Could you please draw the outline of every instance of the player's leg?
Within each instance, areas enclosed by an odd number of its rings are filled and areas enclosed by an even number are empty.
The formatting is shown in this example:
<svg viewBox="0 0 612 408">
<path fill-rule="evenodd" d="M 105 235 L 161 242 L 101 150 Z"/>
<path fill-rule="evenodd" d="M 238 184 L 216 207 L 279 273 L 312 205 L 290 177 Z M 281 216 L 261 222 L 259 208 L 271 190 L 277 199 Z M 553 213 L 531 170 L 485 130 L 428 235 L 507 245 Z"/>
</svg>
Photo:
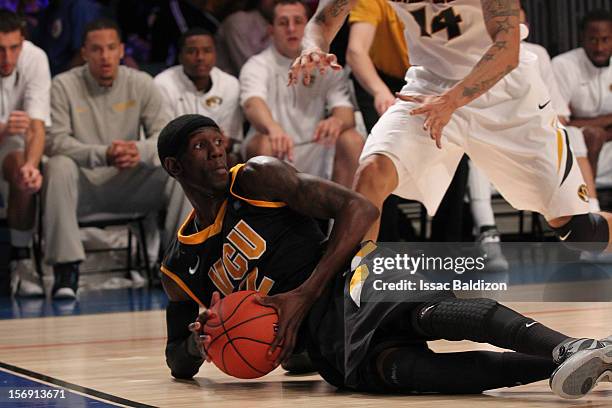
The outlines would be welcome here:
<svg viewBox="0 0 612 408">
<path fill-rule="evenodd" d="M 488 343 L 503 348 L 509 349 L 533 356 L 538 356 L 560 365 L 551 378 L 551 387 L 557 394 L 566 398 L 578 398 L 584 395 L 602 380 L 612 381 L 612 339 L 598 340 L 586 338 L 571 338 L 502 305 L 490 299 L 458 299 L 450 298 L 438 302 L 422 305 L 414 310 L 412 317 L 413 327 L 424 336 L 456 341 L 465 340 Z"/>
<path fill-rule="evenodd" d="M 552 329 L 493 300 L 484 298 L 472 299 L 466 299 L 448 298 L 434 303 L 427 303 L 415 308 L 410 318 L 414 329 L 427 338 L 442 339 L 454 341 L 467 340 L 489 344 L 527 354 L 552 359 L 553 351 L 558 345 L 567 341 L 569 337 Z"/>
<path fill-rule="evenodd" d="M 21 190 L 18 186 L 19 171 L 25 162 L 22 142 L 16 137 L 11 137 L 4 141 L 0 154 L 1 177 L 3 185 L 2 194 L 7 203 L 7 219 L 10 230 L 11 242 L 11 260 L 10 264 L 11 276 L 11 293 L 21 296 L 43 296 L 42 282 L 31 259 L 30 249 L 36 212 L 36 200 L 34 194 Z"/>
<path fill-rule="evenodd" d="M 357 169 L 353 189 L 367 198 L 382 212 L 383 203 L 395 189 L 398 184 L 398 177 L 396 169 L 393 163 L 389 157 L 377 153 L 366 158 Z M 371 227 L 364 238 L 364 240 L 369 240 L 376 241 L 379 232 L 380 222 L 380 217 Z"/>
<path fill-rule="evenodd" d="M 497 229 L 492 206 L 491 197 L 492 192 L 491 183 L 481 170 L 471 161 L 469 161 L 470 168 L 468 180 L 468 187 L 471 211 L 474 222 L 474 232 L 482 252 L 486 255 L 486 261 L 488 270 L 495 271 L 506 271 L 509 266 L 507 261 L 502 252 L 500 244 L 501 241 L 499 232 Z"/>
<path fill-rule="evenodd" d="M 474 394 L 493 389 L 531 383 L 549 378 L 556 366 L 551 359 L 512 352 L 473 351 L 449 353 L 435 353 L 426 348 L 408 347 L 386 349 L 378 355 L 372 365 L 370 376 L 377 376 L 378 383 L 382 382 L 381 388 L 391 392 L 406 393 Z"/>
<path fill-rule="evenodd" d="M 496 85 L 499 92 L 491 92 L 461 110 L 461 114 L 469 115 L 473 119 L 470 125 L 470 141 L 466 149 L 469 156 L 483 171 L 509 203 L 515 208 L 534 211 L 542 214 L 562 241 L 581 250 L 603 251 L 610 245 L 612 214 L 602 213 L 589 213 L 587 188 L 570 145 L 570 133 L 559 125 L 555 112 L 548 106 L 544 109 L 537 109 L 538 101 L 549 97 L 537 75 L 537 70 L 533 65 L 520 63 L 519 67 Z M 595 243 L 587 247 L 580 243 Z M 522 95 L 519 99 L 512 95 Z M 514 112 L 509 118 L 508 112 Z"/>
<path fill-rule="evenodd" d="M 598 164 L 599 156 L 603 147 L 606 142 L 610 141 L 605 129 L 597 127 L 588 127 L 583 129 L 584 139 L 588 152 L 588 159 L 592 169 L 595 178 L 597 174 L 597 168 Z"/>
<path fill-rule="evenodd" d="M 566 128 L 569 138 L 570 144 L 575 155 L 579 167 L 587 188 L 589 203 L 589 208 L 591 212 L 600 212 L 601 210 L 598 201 L 594 175 L 594 169 L 592 168 L 588 158 L 588 150 L 586 146 L 583 132 L 580 128 L 568 126 Z"/>
<path fill-rule="evenodd" d="M 570 247 L 574 247 L 580 250 L 603 251 L 607 249 L 611 251 L 610 240 L 612 233 L 612 214 L 605 212 L 590 212 L 588 201 L 588 190 L 576 161 L 571 159 L 573 158 L 567 144 L 568 153 L 566 161 L 566 170 L 561 183 L 555 190 L 546 208 L 541 211 L 550 226 L 554 229 L 560 240 Z M 590 243 L 585 247 L 583 243 Z"/>
<path fill-rule="evenodd" d="M 357 169 L 359 164 L 359 157 L 364 145 L 363 137 L 353 127 L 340 134 L 337 140 L 334 158 L 334 162 L 332 176 L 333 181 L 346 187 L 350 188 Z"/>
<path fill-rule="evenodd" d="M 398 101 L 383 114 L 367 139 L 360 160 L 360 164 L 352 187 L 371 201 L 380 210 L 385 200 L 391 193 L 404 198 L 422 202 L 430 214 L 435 213 L 452 179 L 463 152 L 461 141 L 462 130 L 458 119 L 453 117 L 446 127 L 443 141 L 445 145 L 443 150 L 438 149 L 423 128 L 424 117 L 409 115 L 414 104 L 402 101 Z M 403 93 L 432 93 L 433 83 L 426 87 L 420 87 L 421 83 L 427 84 L 425 80 L 417 78 L 404 88 Z M 365 239 L 376 240 L 380 222 L 376 222 L 367 233 Z M 409 70 L 409 75 L 417 75 L 419 68 Z"/>
<path fill-rule="evenodd" d="M 468 184 L 471 210 L 474 221 L 475 231 L 477 235 L 487 230 L 495 227 L 495 220 L 491 202 L 491 189 L 490 182 L 478 167 L 474 165 L 473 161 L 469 161 L 469 170 Z"/>
</svg>

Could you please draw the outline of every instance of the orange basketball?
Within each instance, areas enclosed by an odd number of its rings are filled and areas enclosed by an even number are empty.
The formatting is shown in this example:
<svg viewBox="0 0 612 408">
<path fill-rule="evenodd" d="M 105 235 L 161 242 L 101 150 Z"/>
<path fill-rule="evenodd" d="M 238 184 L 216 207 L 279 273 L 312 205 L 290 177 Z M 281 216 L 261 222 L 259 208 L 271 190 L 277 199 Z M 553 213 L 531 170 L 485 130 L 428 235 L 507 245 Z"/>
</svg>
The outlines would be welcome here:
<svg viewBox="0 0 612 408">
<path fill-rule="evenodd" d="M 274 338 L 274 326 L 278 321 L 278 316 L 275 309 L 258 304 L 254 298 L 257 292 L 253 291 L 240 291 L 231 294 L 223 299 L 210 309 L 216 317 L 207 321 L 203 332 L 211 336 L 211 342 L 206 352 L 217 367 L 227 374 L 241 379 L 257 378 L 265 375 L 276 368 L 274 361 L 280 353 L 282 347 L 277 347 L 274 354 L 268 358 L 267 353 Z"/>
</svg>

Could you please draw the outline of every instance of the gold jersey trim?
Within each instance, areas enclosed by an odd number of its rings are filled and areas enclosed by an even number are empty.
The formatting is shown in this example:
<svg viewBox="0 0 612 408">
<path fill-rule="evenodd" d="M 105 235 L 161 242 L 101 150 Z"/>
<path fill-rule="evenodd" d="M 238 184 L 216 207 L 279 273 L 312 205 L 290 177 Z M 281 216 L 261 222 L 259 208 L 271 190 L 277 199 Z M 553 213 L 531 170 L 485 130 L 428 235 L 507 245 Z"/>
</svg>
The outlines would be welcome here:
<svg viewBox="0 0 612 408">
<path fill-rule="evenodd" d="M 220 233 L 222 227 L 227 205 L 227 200 L 225 200 L 221 206 L 216 216 L 214 223 L 203 230 L 190 235 L 184 235 L 183 232 L 191 221 L 192 222 L 195 216 L 195 210 L 192 210 L 177 232 L 178 240 L 182 243 L 190 245 L 196 245 L 204 242 L 211 237 Z"/>
<path fill-rule="evenodd" d="M 207 307 L 203 303 L 188 287 L 179 277 L 168 269 L 163 265 L 160 266 L 161 271 L 175 282 L 187 295 L 202 307 Z"/>
<path fill-rule="evenodd" d="M 234 184 L 240 170 L 245 164 L 239 164 L 233 167 L 230 171 L 232 178 L 230 189 L 230 193 L 234 196 L 254 206 L 260 207 L 275 208 L 281 208 L 286 206 L 286 203 L 282 202 L 274 202 L 268 201 L 254 200 L 248 199 L 237 194 L 233 190 Z"/>
</svg>

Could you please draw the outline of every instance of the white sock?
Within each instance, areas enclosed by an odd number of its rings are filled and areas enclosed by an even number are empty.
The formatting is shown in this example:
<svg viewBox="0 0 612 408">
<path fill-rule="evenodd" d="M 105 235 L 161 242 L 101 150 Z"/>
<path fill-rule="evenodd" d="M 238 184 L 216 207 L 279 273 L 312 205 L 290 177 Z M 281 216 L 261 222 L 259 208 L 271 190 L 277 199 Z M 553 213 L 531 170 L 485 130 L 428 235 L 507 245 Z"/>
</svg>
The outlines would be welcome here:
<svg viewBox="0 0 612 408">
<path fill-rule="evenodd" d="M 11 245 L 15 247 L 22 248 L 29 248 L 32 240 L 33 230 L 22 230 L 10 229 Z"/>
<path fill-rule="evenodd" d="M 486 200 L 476 199 L 472 199 L 470 204 L 471 206 L 471 210 L 474 221 L 474 229 L 480 233 L 480 228 L 484 226 L 495 225 L 494 213 L 492 208 L 490 199 Z"/>
</svg>

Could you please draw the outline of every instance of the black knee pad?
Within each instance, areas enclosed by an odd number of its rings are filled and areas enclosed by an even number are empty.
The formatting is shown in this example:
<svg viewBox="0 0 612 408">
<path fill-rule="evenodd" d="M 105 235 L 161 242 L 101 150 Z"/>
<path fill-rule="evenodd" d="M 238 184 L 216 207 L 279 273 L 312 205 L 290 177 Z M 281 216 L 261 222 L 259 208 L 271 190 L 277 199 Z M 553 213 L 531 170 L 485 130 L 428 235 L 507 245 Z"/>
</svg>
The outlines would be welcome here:
<svg viewBox="0 0 612 408">
<path fill-rule="evenodd" d="M 484 341 L 488 338 L 486 330 L 487 325 L 485 324 L 490 317 L 498 308 L 498 302 L 491 299 L 481 298 L 474 299 L 452 299 L 444 300 L 432 305 L 426 305 L 420 309 L 417 318 L 417 324 L 420 329 L 428 335 L 449 340 L 462 340 L 469 338 L 475 341 Z"/>
<path fill-rule="evenodd" d="M 609 242 L 609 228 L 607 220 L 599 214 L 594 213 L 574 215 L 567 224 L 559 228 L 554 229 L 560 240 L 566 244 L 569 248 L 579 250 L 588 250 L 601 252 L 605 250 Z"/>
</svg>

